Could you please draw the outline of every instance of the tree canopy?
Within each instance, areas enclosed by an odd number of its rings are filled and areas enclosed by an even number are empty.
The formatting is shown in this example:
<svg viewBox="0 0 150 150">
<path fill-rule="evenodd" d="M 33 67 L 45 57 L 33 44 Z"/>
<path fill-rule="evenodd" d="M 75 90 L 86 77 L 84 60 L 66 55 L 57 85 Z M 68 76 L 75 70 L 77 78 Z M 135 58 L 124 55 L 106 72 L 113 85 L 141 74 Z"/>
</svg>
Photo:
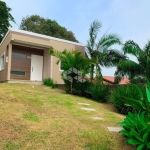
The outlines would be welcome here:
<svg viewBox="0 0 150 150">
<path fill-rule="evenodd" d="M 78 41 L 75 37 L 72 31 L 68 31 L 65 27 L 60 26 L 55 20 L 47 19 L 44 18 L 39 16 L 40 15 L 30 15 L 32 16 L 28 16 L 22 19 L 20 27 L 20 29 L 28 31 L 31 31 L 36 33 L 43 34 L 49 36 L 57 37 L 58 38 L 65 39 L 71 41 L 78 42 Z"/>
<path fill-rule="evenodd" d="M 149 40 L 143 49 L 140 48 L 138 44 L 131 40 L 125 42 L 122 49 L 125 55 L 128 54 L 135 56 L 137 60 L 137 62 L 130 59 L 126 57 L 127 58 L 119 62 L 117 67 L 117 71 L 115 72 L 116 82 L 119 82 L 122 78 L 127 76 L 133 83 L 143 83 L 145 81 L 146 83 L 146 79 L 150 80 L 150 46 L 150 42 Z"/>
<path fill-rule="evenodd" d="M 0 42 L 1 42 L 7 32 L 9 27 L 11 27 L 10 21 L 14 22 L 15 24 L 15 21 L 11 14 L 10 15 L 11 8 L 8 7 L 6 3 L 0 0 Z"/>
</svg>

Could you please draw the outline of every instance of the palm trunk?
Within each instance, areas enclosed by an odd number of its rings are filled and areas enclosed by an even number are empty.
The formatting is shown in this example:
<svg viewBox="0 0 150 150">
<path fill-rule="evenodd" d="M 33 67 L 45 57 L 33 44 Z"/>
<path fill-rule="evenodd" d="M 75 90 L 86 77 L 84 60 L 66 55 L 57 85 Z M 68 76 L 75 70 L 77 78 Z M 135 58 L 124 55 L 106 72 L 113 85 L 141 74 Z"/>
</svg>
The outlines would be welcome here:
<svg viewBox="0 0 150 150">
<path fill-rule="evenodd" d="M 94 65 L 92 63 L 91 67 L 90 78 L 91 82 L 93 79 L 94 69 Z"/>
<path fill-rule="evenodd" d="M 100 74 L 100 81 L 103 86 L 103 77 L 101 73 Z"/>
<path fill-rule="evenodd" d="M 100 69 L 98 65 L 97 64 L 96 71 L 98 73 L 96 73 L 99 81 L 102 86 L 103 84 L 103 77 Z"/>
</svg>

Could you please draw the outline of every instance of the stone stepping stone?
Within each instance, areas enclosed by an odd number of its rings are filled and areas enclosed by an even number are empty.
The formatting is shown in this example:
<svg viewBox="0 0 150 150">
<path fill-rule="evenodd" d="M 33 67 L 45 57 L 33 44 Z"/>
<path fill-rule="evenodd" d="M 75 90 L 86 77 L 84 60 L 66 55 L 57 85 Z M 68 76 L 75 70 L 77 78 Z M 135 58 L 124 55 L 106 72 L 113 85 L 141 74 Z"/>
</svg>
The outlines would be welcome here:
<svg viewBox="0 0 150 150">
<path fill-rule="evenodd" d="M 89 106 L 91 104 L 83 103 L 78 103 L 78 105 L 82 105 Z"/>
<path fill-rule="evenodd" d="M 93 118 L 95 120 L 103 120 L 105 118 L 97 117 L 90 117 Z"/>
<path fill-rule="evenodd" d="M 107 127 L 109 131 L 114 132 L 118 132 L 124 128 L 120 127 Z"/>
<path fill-rule="evenodd" d="M 97 111 L 93 108 L 81 108 L 82 110 L 93 111 Z"/>
</svg>

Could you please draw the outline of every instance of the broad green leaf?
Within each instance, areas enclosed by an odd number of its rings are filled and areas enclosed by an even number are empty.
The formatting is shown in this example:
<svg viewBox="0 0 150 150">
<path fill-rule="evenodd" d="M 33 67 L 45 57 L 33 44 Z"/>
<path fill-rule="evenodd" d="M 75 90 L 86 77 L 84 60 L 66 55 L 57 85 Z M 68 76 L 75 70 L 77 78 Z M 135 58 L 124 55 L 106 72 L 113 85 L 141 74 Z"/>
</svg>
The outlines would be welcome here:
<svg viewBox="0 0 150 150">
<path fill-rule="evenodd" d="M 147 148 L 150 148 L 150 142 L 147 143 Z"/>
<path fill-rule="evenodd" d="M 127 142 L 130 144 L 135 145 L 142 144 L 140 141 L 132 139 L 128 139 Z"/>
<path fill-rule="evenodd" d="M 128 116 L 131 118 L 134 118 L 134 114 L 130 112 L 128 112 Z"/>
<path fill-rule="evenodd" d="M 146 86 L 146 92 L 148 101 L 150 102 L 150 92 L 148 88 Z"/>
<path fill-rule="evenodd" d="M 124 136 L 129 137 L 130 135 L 130 133 L 129 132 L 125 130 L 121 130 L 120 133 L 122 133 Z"/>
<path fill-rule="evenodd" d="M 142 124 L 143 127 L 140 128 L 146 128 L 147 127 L 147 123 L 145 121 L 145 115 L 144 117 L 145 113 L 142 113 L 140 116 L 139 114 L 137 115 L 138 121 L 138 122 Z M 139 130 L 140 130 L 140 129 L 139 128 Z"/>
<path fill-rule="evenodd" d="M 134 122 L 133 123 L 134 118 L 130 118 L 128 115 L 127 118 L 125 120 L 125 125 L 128 125 L 130 129 L 130 126 L 133 126 Z"/>
<path fill-rule="evenodd" d="M 146 143 L 148 139 L 149 133 L 150 132 L 146 132 L 143 136 L 143 141 Z"/>
<path fill-rule="evenodd" d="M 138 146 L 137 149 L 138 150 L 143 150 L 143 149 L 145 145 L 143 144 L 142 144 Z"/>
<path fill-rule="evenodd" d="M 134 137 L 138 140 L 142 142 L 143 142 L 143 140 L 139 133 L 137 133 L 133 128 L 130 132 L 130 135 Z"/>
<path fill-rule="evenodd" d="M 147 87 L 150 91 L 150 83 L 147 79 Z"/>
<path fill-rule="evenodd" d="M 128 106 L 129 105 L 134 106 L 135 109 L 140 110 L 145 110 L 146 109 L 145 106 L 144 107 L 142 101 L 133 99 L 134 98 L 127 98 L 125 102 Z"/>
<path fill-rule="evenodd" d="M 143 135 L 147 132 L 148 128 L 146 126 L 145 128 L 139 129 L 139 134 L 142 135 Z"/>
<path fill-rule="evenodd" d="M 141 89 L 137 86 L 133 84 L 133 85 L 136 89 L 140 95 L 140 98 L 143 99 L 144 99 L 143 93 L 142 93 Z"/>
</svg>

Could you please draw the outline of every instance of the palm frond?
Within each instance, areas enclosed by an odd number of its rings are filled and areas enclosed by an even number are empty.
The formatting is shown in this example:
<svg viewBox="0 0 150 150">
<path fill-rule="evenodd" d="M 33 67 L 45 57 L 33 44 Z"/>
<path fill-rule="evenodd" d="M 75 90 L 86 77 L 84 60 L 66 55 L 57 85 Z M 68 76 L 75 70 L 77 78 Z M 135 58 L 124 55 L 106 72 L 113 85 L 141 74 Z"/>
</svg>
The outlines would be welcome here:
<svg viewBox="0 0 150 150">
<path fill-rule="evenodd" d="M 137 57 L 138 58 L 143 51 L 141 50 L 138 44 L 131 40 L 128 41 L 127 40 L 123 46 L 122 50 L 124 51 L 124 54 L 130 54 Z"/>
<path fill-rule="evenodd" d="M 120 60 L 124 60 L 128 58 L 121 52 L 117 50 L 113 49 L 110 49 L 104 53 L 101 53 L 99 60 L 100 65 L 104 67 L 110 67 L 117 66 L 120 61 Z"/>
<path fill-rule="evenodd" d="M 50 55 L 54 56 L 58 58 L 58 62 L 57 60 L 56 64 L 59 64 L 60 60 L 63 64 L 62 69 L 64 70 L 68 70 L 73 67 L 77 69 L 77 70 L 81 70 L 81 71 L 85 70 L 84 73 L 87 73 L 89 69 L 91 64 L 97 65 L 96 64 L 96 62 L 92 60 L 90 60 L 84 56 L 82 54 L 80 51 L 76 50 L 69 51 L 65 49 L 61 52 L 53 49 L 50 50 Z"/>
<path fill-rule="evenodd" d="M 137 71 L 135 70 L 142 71 L 139 69 L 141 69 L 138 63 L 135 62 L 131 60 L 127 59 L 125 60 L 121 60 L 119 64 L 118 63 L 118 68 L 120 68 L 124 71 Z"/>
<path fill-rule="evenodd" d="M 150 78 L 148 74 L 150 73 L 150 41 L 148 40 L 147 44 L 145 45 L 145 47 L 144 47 L 144 56 L 143 56 L 145 58 L 146 64 L 145 66 L 147 71 L 148 78 Z M 144 56 L 145 56 L 145 57 Z"/>
<path fill-rule="evenodd" d="M 94 20 L 90 27 L 89 31 L 90 39 L 88 40 L 88 44 L 87 45 L 88 49 L 90 52 L 95 48 L 95 44 L 98 32 L 99 32 L 99 30 L 102 26 L 101 22 L 100 22 L 96 20 L 95 22 Z"/>
<path fill-rule="evenodd" d="M 91 55 L 88 49 L 88 47 L 85 47 L 85 53 L 88 59 L 91 59 Z"/>
<path fill-rule="evenodd" d="M 99 30 L 102 26 L 101 22 L 98 21 L 98 20 L 94 20 L 96 21 L 93 21 L 90 27 L 89 34 L 90 32 L 90 37 L 97 36 L 97 35 L 99 31 Z"/>
<path fill-rule="evenodd" d="M 116 34 L 109 34 L 104 36 L 99 40 L 99 41 L 97 45 L 97 50 L 101 51 L 101 52 L 109 50 L 107 49 L 109 48 L 113 45 L 117 44 L 121 45 L 122 43 L 120 37 Z"/>
<path fill-rule="evenodd" d="M 150 41 L 149 39 L 143 50 L 144 52 L 148 52 L 149 56 L 150 54 Z"/>
<path fill-rule="evenodd" d="M 141 66 L 137 63 L 131 60 L 127 60 L 129 59 L 125 60 L 121 60 L 118 65 L 117 68 L 116 72 L 115 73 L 115 82 L 119 81 L 123 78 L 126 77 L 133 78 L 135 76 L 139 75 L 143 75 L 145 72 L 143 70 L 142 66 Z"/>
</svg>

